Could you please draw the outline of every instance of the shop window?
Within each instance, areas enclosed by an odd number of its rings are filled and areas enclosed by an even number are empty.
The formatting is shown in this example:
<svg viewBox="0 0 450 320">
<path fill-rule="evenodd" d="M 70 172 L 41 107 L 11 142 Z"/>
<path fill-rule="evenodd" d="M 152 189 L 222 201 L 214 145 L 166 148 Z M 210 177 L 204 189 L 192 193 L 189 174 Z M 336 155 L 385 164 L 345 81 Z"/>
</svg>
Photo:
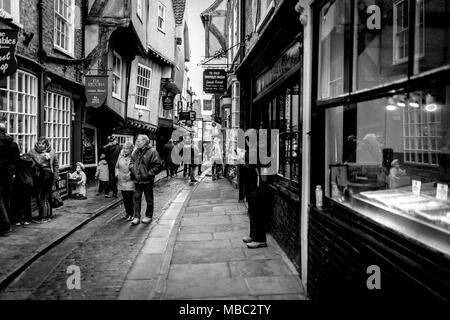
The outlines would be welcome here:
<svg viewBox="0 0 450 320">
<path fill-rule="evenodd" d="M 56 48 L 70 55 L 74 56 L 75 30 L 74 26 L 75 20 L 75 0 L 54 0 L 54 44 Z"/>
<path fill-rule="evenodd" d="M 393 25 L 394 45 L 394 64 L 397 64 L 407 62 L 409 53 L 409 27 L 410 1 L 406 0 L 402 0 L 394 3 L 394 21 Z M 416 3 L 416 19 L 415 23 L 416 27 L 415 33 L 416 49 L 415 48 L 416 58 L 422 57 L 424 54 L 424 6 L 424 0 L 418 0 Z"/>
<path fill-rule="evenodd" d="M 420 52 L 421 58 L 414 61 L 414 74 L 417 74 L 450 64 L 450 52 L 448 49 L 450 46 L 450 36 L 449 38 L 450 26 L 449 20 L 450 14 L 450 8 L 447 1 L 443 0 L 418 0 L 417 6 L 421 9 L 417 9 L 416 28 L 416 52 Z M 432 23 L 435 21 L 440 21 L 446 23 Z"/>
<path fill-rule="evenodd" d="M 114 52 L 113 57 L 113 68 L 112 89 L 112 96 L 118 99 L 121 99 L 122 83 L 122 59 L 118 53 Z"/>
<path fill-rule="evenodd" d="M 354 44 L 355 61 L 353 90 L 360 90 L 374 87 L 392 82 L 407 77 L 408 67 L 408 48 L 409 30 L 407 25 L 408 17 L 408 11 L 402 8 L 407 6 L 408 1 L 395 2 L 394 6 L 382 0 L 369 0 L 360 3 L 356 8 L 355 31 L 356 40 Z M 368 10 L 374 6 L 379 9 L 380 16 L 376 16 L 377 12 Z M 394 42 L 394 50 L 391 50 Z"/>
<path fill-rule="evenodd" d="M 117 139 L 118 144 L 122 147 L 126 144 L 125 143 L 129 142 L 133 143 L 134 137 L 129 135 L 127 135 L 113 134 L 112 136 Z"/>
<path fill-rule="evenodd" d="M 290 86 L 269 103 L 268 112 L 268 122 L 270 129 L 279 129 L 280 136 L 279 151 L 279 157 L 278 161 L 279 167 L 278 174 L 285 178 L 296 182 L 300 182 L 301 138 L 300 116 L 302 112 L 300 102 L 300 89 L 298 84 Z"/>
<path fill-rule="evenodd" d="M 139 64 L 138 67 L 137 79 L 136 90 L 136 107 L 148 109 L 149 107 L 149 101 L 151 85 L 151 80 L 152 70 L 144 65 Z"/>
<path fill-rule="evenodd" d="M 0 0 L 0 9 L 7 13 L 12 17 L 14 22 L 19 23 L 20 23 L 20 1 L 18 0 L 13 0 L 15 1 L 9 0 Z"/>
<path fill-rule="evenodd" d="M 165 32 L 166 11 L 166 8 L 163 4 L 159 2 L 158 5 L 158 26 L 157 25 L 159 31 Z"/>
<path fill-rule="evenodd" d="M 45 98 L 45 112 L 44 117 L 45 135 L 49 140 L 58 158 L 59 164 L 61 168 L 69 167 L 71 163 L 71 130 L 72 102 L 70 97 L 65 96 L 54 93 L 48 92 Z"/>
<path fill-rule="evenodd" d="M 362 212 L 369 210 L 382 210 L 450 231 L 450 204 L 447 193 L 439 196 L 437 185 L 448 185 L 450 180 L 450 85 L 401 95 L 391 96 L 326 110 L 326 162 L 328 170 L 327 175 L 326 194 L 333 200 Z M 421 185 L 420 192 L 413 188 L 414 181 L 419 181 Z"/>
<path fill-rule="evenodd" d="M 332 98 L 340 95 L 347 91 L 348 82 L 344 76 L 346 67 L 348 64 L 347 43 L 346 38 L 348 38 L 350 30 L 350 0 L 345 0 L 341 1 L 332 1 L 324 6 L 321 10 L 320 15 L 320 32 L 319 67 L 319 88 L 318 95 L 320 99 Z"/>
<path fill-rule="evenodd" d="M 24 153 L 28 152 L 33 148 L 37 138 L 37 84 L 37 78 L 33 75 L 19 70 L 12 76 L 4 78 L 0 81 L 0 121 L 6 123 L 8 133 L 18 143 L 20 151 Z"/>
</svg>

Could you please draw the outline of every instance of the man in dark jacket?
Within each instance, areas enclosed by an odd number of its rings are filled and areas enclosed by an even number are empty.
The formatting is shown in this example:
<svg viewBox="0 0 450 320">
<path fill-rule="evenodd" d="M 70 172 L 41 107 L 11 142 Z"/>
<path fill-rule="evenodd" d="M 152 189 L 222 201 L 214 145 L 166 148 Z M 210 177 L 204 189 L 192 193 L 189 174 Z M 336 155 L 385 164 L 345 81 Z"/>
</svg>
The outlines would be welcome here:
<svg viewBox="0 0 450 320">
<path fill-rule="evenodd" d="M 118 193 L 117 184 L 117 179 L 115 176 L 115 167 L 121 151 L 121 148 L 114 137 L 110 136 L 108 139 L 108 144 L 103 147 L 103 152 L 105 155 L 105 160 L 107 161 L 108 165 L 110 179 L 109 180 L 109 190 L 113 192 L 112 196 L 116 198 Z M 106 196 L 109 197 L 109 195 Z"/>
<path fill-rule="evenodd" d="M 8 214 L 9 206 L 9 190 L 14 171 L 19 159 L 20 152 L 17 144 L 12 140 L 14 139 L 6 134 L 6 126 L 4 123 L 0 123 L 0 235 L 10 232 L 11 226 Z"/>
<path fill-rule="evenodd" d="M 34 184 L 33 178 L 35 174 L 36 167 L 32 157 L 28 154 L 22 154 L 15 171 L 15 176 L 13 184 L 13 192 L 11 208 L 14 218 L 14 223 L 17 225 L 30 225 L 32 218 L 31 201 Z"/>
<path fill-rule="evenodd" d="M 150 139 L 145 135 L 139 135 L 136 141 L 136 148 L 138 149 L 133 152 L 130 165 L 132 174 L 132 179 L 135 183 L 134 206 L 134 218 L 131 224 L 134 226 L 140 224 L 142 195 L 144 193 L 146 199 L 147 205 L 145 217 L 141 222 L 145 224 L 149 224 L 153 218 L 154 204 L 154 196 L 153 191 L 155 176 L 162 171 L 162 162 L 156 149 L 149 146 Z"/>
</svg>

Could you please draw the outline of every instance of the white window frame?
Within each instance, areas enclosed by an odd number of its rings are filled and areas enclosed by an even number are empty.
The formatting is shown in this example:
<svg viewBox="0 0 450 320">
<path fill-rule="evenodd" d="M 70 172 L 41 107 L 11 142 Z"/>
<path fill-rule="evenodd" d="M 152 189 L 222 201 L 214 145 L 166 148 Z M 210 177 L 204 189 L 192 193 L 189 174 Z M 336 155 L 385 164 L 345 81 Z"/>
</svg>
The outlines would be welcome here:
<svg viewBox="0 0 450 320">
<path fill-rule="evenodd" d="M 157 19 L 157 29 L 162 32 L 165 33 L 166 14 L 166 6 L 160 2 L 158 2 Z M 162 9 L 162 17 L 160 14 L 160 9 Z M 162 24 L 160 28 L 160 25 L 160 19 L 162 20 Z"/>
<path fill-rule="evenodd" d="M 112 73 L 113 71 L 111 91 L 114 98 L 121 100 L 122 88 L 122 79 L 123 61 L 121 56 L 115 51 L 113 51 L 113 65 L 112 63 L 113 68 Z M 119 68 L 118 73 L 115 69 L 114 66 L 118 64 L 115 63 L 118 62 Z M 116 88 L 117 90 L 116 92 L 114 84 L 116 80 L 117 82 Z"/>
<path fill-rule="evenodd" d="M 49 141 L 58 159 L 60 168 L 65 169 L 71 167 L 71 144 L 72 140 L 71 137 L 72 127 L 71 123 L 72 115 L 72 100 L 70 97 L 52 92 L 46 92 L 44 108 L 44 128 L 45 135 Z"/>
<path fill-rule="evenodd" d="M 152 70 L 151 68 L 141 64 L 138 64 L 137 68 L 136 85 L 136 97 L 135 108 L 149 110 L 151 92 L 152 78 Z M 149 76 L 148 78 L 140 74 L 140 70 L 143 70 L 145 72 L 149 72 Z M 144 97 L 144 91 L 147 91 L 147 95 Z M 145 104 L 140 103 L 145 99 Z M 143 94 L 140 94 L 141 91 Z"/>
<path fill-rule="evenodd" d="M 134 137 L 129 135 L 113 134 L 112 137 L 113 137 L 117 140 L 118 144 L 122 147 L 126 144 L 125 143 L 129 142 L 133 143 Z"/>
<path fill-rule="evenodd" d="M 22 28 L 22 25 L 20 25 L 20 0 L 0 0 L 0 9 L 7 13 L 8 14 L 13 18 L 13 23 L 14 23 L 20 27 Z M 8 11 L 4 9 L 3 10 L 5 1 L 10 3 L 10 10 Z"/>
<path fill-rule="evenodd" d="M 15 74 L 3 79 L 2 83 L 6 82 L 6 87 L 0 87 L 0 101 L 7 104 L 0 107 L 0 121 L 6 120 L 7 131 L 9 135 L 13 137 L 15 142 L 18 143 L 20 152 L 25 153 L 29 152 L 34 146 L 37 140 L 37 130 L 38 124 L 37 120 L 38 98 L 38 78 L 34 75 L 30 73 L 18 70 Z M 19 79 L 22 84 L 19 85 Z M 19 108 L 20 104 L 23 106 Z"/>
<path fill-rule="evenodd" d="M 259 0 L 259 5 L 260 15 L 259 22 L 256 28 L 256 32 L 260 32 L 263 26 L 265 25 L 275 8 L 275 4 L 274 0 Z"/>
<path fill-rule="evenodd" d="M 143 13 L 144 3 L 142 3 L 146 0 L 137 0 L 136 12 L 138 17 L 141 21 L 142 23 L 143 19 Z"/>
<path fill-rule="evenodd" d="M 70 56 L 74 57 L 75 45 L 75 0 L 54 0 L 54 47 L 58 50 Z M 65 36 L 67 39 L 67 47 L 65 47 L 65 44 L 59 42 L 61 40 L 58 36 L 58 20 L 68 29 L 64 32 L 62 29 L 60 34 L 66 33 Z M 64 16 L 64 11 L 62 15 L 59 9 L 60 9 L 60 5 L 67 3 L 67 16 Z"/>
<path fill-rule="evenodd" d="M 405 44 L 411 45 L 409 42 L 409 32 L 411 23 L 409 20 L 409 13 L 410 9 L 408 0 L 398 0 L 393 3 L 393 65 L 401 64 L 408 61 L 409 52 L 405 52 L 405 56 L 400 57 L 398 36 L 402 32 L 406 34 L 406 40 Z M 424 1 L 416 2 L 417 8 L 416 6 L 415 37 L 415 59 L 419 59 L 424 57 L 425 39 L 425 6 Z M 402 4 L 406 4 L 408 11 L 408 24 L 403 30 L 399 31 L 397 26 L 398 14 L 398 6 Z M 423 32 L 422 46 L 418 45 L 420 29 L 421 27 Z M 422 23 L 420 23 L 419 15 L 422 15 Z M 421 8 L 422 12 L 419 12 Z"/>
</svg>

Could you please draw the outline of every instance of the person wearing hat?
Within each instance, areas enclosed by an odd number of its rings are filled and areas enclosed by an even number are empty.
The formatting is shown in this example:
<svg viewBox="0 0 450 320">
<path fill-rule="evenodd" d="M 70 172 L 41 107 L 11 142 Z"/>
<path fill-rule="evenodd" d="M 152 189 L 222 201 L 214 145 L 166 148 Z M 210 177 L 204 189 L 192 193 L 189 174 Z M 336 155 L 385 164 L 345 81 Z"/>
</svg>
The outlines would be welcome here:
<svg viewBox="0 0 450 320">
<path fill-rule="evenodd" d="M 70 174 L 70 179 L 73 180 L 77 181 L 76 185 L 76 189 L 74 195 L 72 196 L 76 199 L 81 200 L 85 200 L 87 199 L 86 194 L 86 189 L 87 177 L 85 173 L 84 172 L 85 167 L 84 166 L 81 162 L 77 162 L 76 165 L 76 170 L 74 173 Z"/>
<path fill-rule="evenodd" d="M 105 191 L 105 197 L 108 196 L 109 192 L 109 184 L 110 176 L 109 171 L 108 164 L 106 160 L 105 154 L 101 154 L 100 158 L 100 162 L 98 163 L 95 178 L 100 181 L 99 182 L 99 186 L 98 193 L 100 194 Z"/>
<path fill-rule="evenodd" d="M 117 180 L 115 176 L 115 167 L 121 151 L 121 148 L 117 141 L 115 137 L 111 136 L 107 138 L 108 143 L 103 147 L 103 152 L 105 155 L 105 159 L 108 164 L 109 173 L 110 177 L 109 182 L 109 190 L 112 191 L 112 197 L 117 198 L 118 189 L 117 188 Z"/>
<path fill-rule="evenodd" d="M 389 185 L 390 189 L 398 187 L 398 186 L 402 176 L 403 177 L 407 175 L 405 170 L 400 169 L 400 163 L 398 159 L 394 159 L 391 163 L 391 168 L 389 172 Z"/>
<path fill-rule="evenodd" d="M 129 221 L 133 220 L 134 210 L 134 201 L 135 183 L 132 181 L 131 176 L 130 164 L 131 162 L 131 155 L 134 149 L 134 145 L 130 142 L 126 142 L 122 150 L 117 162 L 115 169 L 115 176 L 118 181 L 118 190 L 121 191 L 125 208 L 126 214 L 126 220 Z"/>
</svg>

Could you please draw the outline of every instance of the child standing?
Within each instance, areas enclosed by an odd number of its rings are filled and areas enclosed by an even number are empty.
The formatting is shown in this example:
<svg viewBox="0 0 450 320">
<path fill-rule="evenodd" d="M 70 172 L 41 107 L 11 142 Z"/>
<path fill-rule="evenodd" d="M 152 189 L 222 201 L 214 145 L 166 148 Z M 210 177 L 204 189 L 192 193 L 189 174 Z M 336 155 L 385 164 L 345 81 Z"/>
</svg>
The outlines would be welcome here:
<svg viewBox="0 0 450 320">
<path fill-rule="evenodd" d="M 76 165 L 76 171 L 70 175 L 70 179 L 73 180 L 77 181 L 76 188 L 73 198 L 80 200 L 85 200 L 87 199 L 86 194 L 86 187 L 87 177 L 83 170 L 85 169 L 84 165 L 80 162 L 79 161 Z"/>
<path fill-rule="evenodd" d="M 100 195 L 103 191 L 105 193 L 105 197 L 107 197 L 109 193 L 109 169 L 105 154 L 101 154 L 100 158 L 100 162 L 98 163 L 95 178 L 99 180 L 99 187 L 98 192 Z"/>
</svg>

